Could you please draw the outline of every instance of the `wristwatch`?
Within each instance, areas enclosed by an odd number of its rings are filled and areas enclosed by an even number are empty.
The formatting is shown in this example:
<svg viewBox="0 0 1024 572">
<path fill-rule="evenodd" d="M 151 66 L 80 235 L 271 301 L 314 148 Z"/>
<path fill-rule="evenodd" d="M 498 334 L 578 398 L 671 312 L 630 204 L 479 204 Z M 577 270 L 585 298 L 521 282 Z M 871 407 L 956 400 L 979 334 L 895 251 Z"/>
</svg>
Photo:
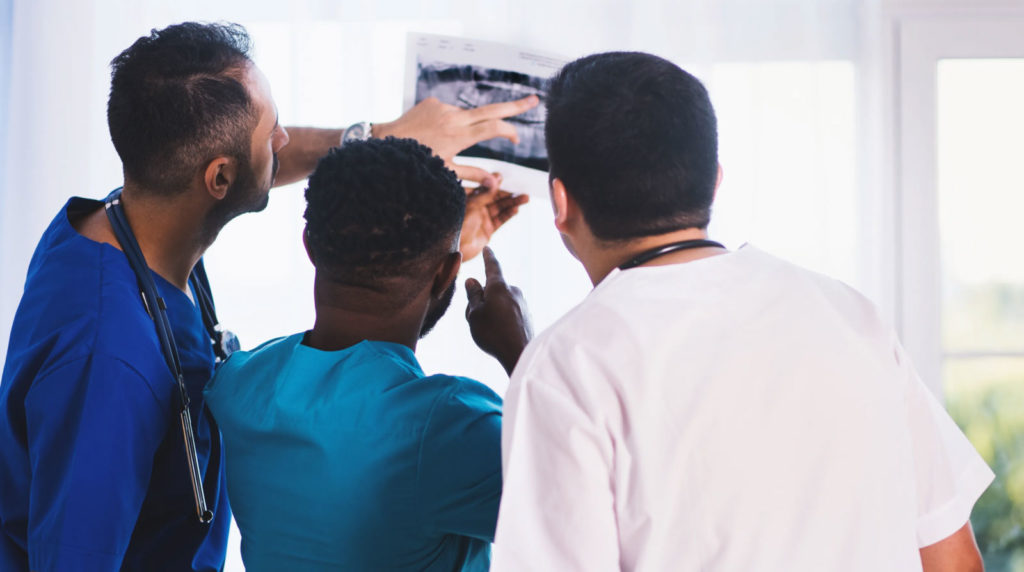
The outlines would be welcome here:
<svg viewBox="0 0 1024 572">
<path fill-rule="evenodd" d="M 341 136 L 340 143 L 340 147 L 352 141 L 364 141 L 370 139 L 372 136 L 372 124 L 364 121 L 355 123 L 344 130 Z"/>
</svg>

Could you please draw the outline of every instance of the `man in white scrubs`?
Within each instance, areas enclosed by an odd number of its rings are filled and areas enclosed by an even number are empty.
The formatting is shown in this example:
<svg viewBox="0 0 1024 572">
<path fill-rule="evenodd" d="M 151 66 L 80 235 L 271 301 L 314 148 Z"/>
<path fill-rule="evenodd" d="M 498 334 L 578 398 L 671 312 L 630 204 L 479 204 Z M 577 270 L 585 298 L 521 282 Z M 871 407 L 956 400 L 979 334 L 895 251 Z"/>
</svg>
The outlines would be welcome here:
<svg viewBox="0 0 1024 572">
<path fill-rule="evenodd" d="M 894 333 L 867 299 L 844 284 L 800 268 L 749 246 L 732 252 L 706 239 L 710 210 L 719 179 L 715 114 L 702 83 L 670 62 L 644 53 L 607 53 L 576 60 L 556 75 L 548 100 L 547 139 L 555 223 L 565 243 L 585 267 L 595 287 L 586 300 L 528 345 L 514 372 L 505 405 L 503 437 L 504 485 L 493 562 L 493 570 L 651 570 L 795 571 L 972 570 L 982 566 L 969 521 L 971 509 L 994 475 L 919 378 Z M 470 287 L 470 324 L 506 288 L 497 273 L 485 292 Z"/>
</svg>

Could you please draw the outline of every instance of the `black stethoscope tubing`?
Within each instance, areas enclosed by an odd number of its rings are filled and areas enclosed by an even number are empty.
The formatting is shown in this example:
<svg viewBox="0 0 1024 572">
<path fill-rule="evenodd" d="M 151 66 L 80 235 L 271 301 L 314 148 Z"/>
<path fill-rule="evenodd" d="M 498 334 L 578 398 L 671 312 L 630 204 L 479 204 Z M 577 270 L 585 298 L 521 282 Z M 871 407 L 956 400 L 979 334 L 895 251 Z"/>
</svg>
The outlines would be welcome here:
<svg viewBox="0 0 1024 572">
<path fill-rule="evenodd" d="M 121 189 L 116 189 L 105 201 L 105 210 L 115 235 L 137 279 L 144 306 L 153 320 L 163 356 L 178 385 L 179 393 L 178 416 L 182 432 L 197 516 L 201 523 L 209 523 L 214 515 L 207 505 L 202 476 L 199 466 L 190 411 L 190 400 L 185 383 L 178 350 L 175 342 L 164 299 L 158 293 L 152 275 L 126 217 L 121 201 Z M 207 330 L 211 337 L 216 355 L 222 361 L 234 348 L 224 342 L 224 335 L 217 324 L 216 315 L 203 266 L 201 260 L 189 277 Z M 219 442 L 215 426 L 211 424 L 211 439 L 219 457 Z M 231 342 L 237 344 L 232 335 Z"/>
<path fill-rule="evenodd" d="M 659 257 L 672 253 L 684 250 L 707 247 L 725 248 L 722 244 L 715 241 L 704 239 L 693 239 L 683 241 L 675 242 L 659 246 L 640 253 L 633 258 L 619 266 L 619 270 L 627 270 L 639 266 Z"/>
</svg>

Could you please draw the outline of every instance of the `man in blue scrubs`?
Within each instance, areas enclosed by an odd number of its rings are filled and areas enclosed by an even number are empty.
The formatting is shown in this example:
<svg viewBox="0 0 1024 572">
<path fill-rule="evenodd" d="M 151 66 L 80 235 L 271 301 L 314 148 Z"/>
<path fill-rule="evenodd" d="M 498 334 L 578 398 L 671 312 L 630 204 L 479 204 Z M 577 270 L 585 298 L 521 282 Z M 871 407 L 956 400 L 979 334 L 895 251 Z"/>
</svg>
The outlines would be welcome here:
<svg viewBox="0 0 1024 572">
<path fill-rule="evenodd" d="M 312 330 L 269 341 L 251 352 L 236 352 L 220 369 L 206 391 L 207 402 L 221 428 L 226 454 L 228 489 L 242 536 L 242 555 L 248 571 L 303 570 L 488 570 L 501 490 L 501 399 L 485 385 L 467 378 L 424 374 L 414 354 L 418 340 L 432 328 L 451 303 L 461 259 L 459 239 L 466 199 L 456 177 L 429 149 L 407 138 L 355 143 L 327 154 L 308 181 L 305 244 L 315 268 L 316 321 Z M 499 361 L 510 372 L 530 335 L 520 298 L 503 289 L 504 330 L 482 329 Z M 491 275 L 497 270 L 491 253 L 484 251 Z"/>
<path fill-rule="evenodd" d="M 341 141 L 342 130 L 281 127 L 266 79 L 249 58 L 249 37 L 240 26 L 184 23 L 143 36 L 114 60 L 108 115 L 111 138 L 124 166 L 122 205 L 165 304 L 181 361 L 196 438 L 199 467 L 213 519 L 208 525 L 198 522 L 176 410 L 179 389 L 165 362 L 153 325 L 139 294 L 139 286 L 99 201 L 71 198 L 45 232 L 31 261 L 24 294 L 15 318 L 0 389 L 0 570 L 218 570 L 223 566 L 230 513 L 225 494 L 219 439 L 203 410 L 202 389 L 214 369 L 214 354 L 187 277 L 223 226 L 236 215 L 265 208 L 270 187 L 306 178 L 319 157 Z M 394 122 L 372 125 L 373 137 L 397 134 L 419 138 L 446 160 L 479 140 L 499 136 L 515 139 L 514 129 L 500 118 L 529 109 L 536 101 L 524 100 L 467 112 L 427 101 Z M 495 211 L 507 217 L 520 202 L 495 190 L 475 195 Z M 456 166 L 461 175 L 493 188 L 496 180 L 485 173 Z M 499 217 L 474 227 L 487 236 L 504 221 Z"/>
</svg>

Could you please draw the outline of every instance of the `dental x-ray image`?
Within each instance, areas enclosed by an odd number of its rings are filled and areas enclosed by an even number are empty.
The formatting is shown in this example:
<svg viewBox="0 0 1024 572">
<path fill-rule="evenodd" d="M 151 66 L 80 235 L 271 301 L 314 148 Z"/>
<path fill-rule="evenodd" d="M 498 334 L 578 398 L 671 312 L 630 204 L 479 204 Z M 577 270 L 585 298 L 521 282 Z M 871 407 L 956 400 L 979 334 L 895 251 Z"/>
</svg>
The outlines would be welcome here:
<svg viewBox="0 0 1024 572">
<path fill-rule="evenodd" d="M 543 171 L 549 170 L 544 135 L 544 119 L 546 115 L 546 96 L 551 78 L 534 76 L 522 73 L 473 65 L 458 65 L 441 62 L 429 62 L 417 61 L 417 75 L 415 97 L 417 103 L 429 97 L 435 97 L 442 102 L 468 109 L 480 107 L 488 104 L 515 100 L 530 95 L 537 95 L 540 100 L 539 105 L 517 116 L 508 119 L 517 129 L 520 139 L 517 145 L 504 138 L 497 138 L 482 142 L 462 152 L 462 156 L 490 158 L 508 162 Z"/>
</svg>

